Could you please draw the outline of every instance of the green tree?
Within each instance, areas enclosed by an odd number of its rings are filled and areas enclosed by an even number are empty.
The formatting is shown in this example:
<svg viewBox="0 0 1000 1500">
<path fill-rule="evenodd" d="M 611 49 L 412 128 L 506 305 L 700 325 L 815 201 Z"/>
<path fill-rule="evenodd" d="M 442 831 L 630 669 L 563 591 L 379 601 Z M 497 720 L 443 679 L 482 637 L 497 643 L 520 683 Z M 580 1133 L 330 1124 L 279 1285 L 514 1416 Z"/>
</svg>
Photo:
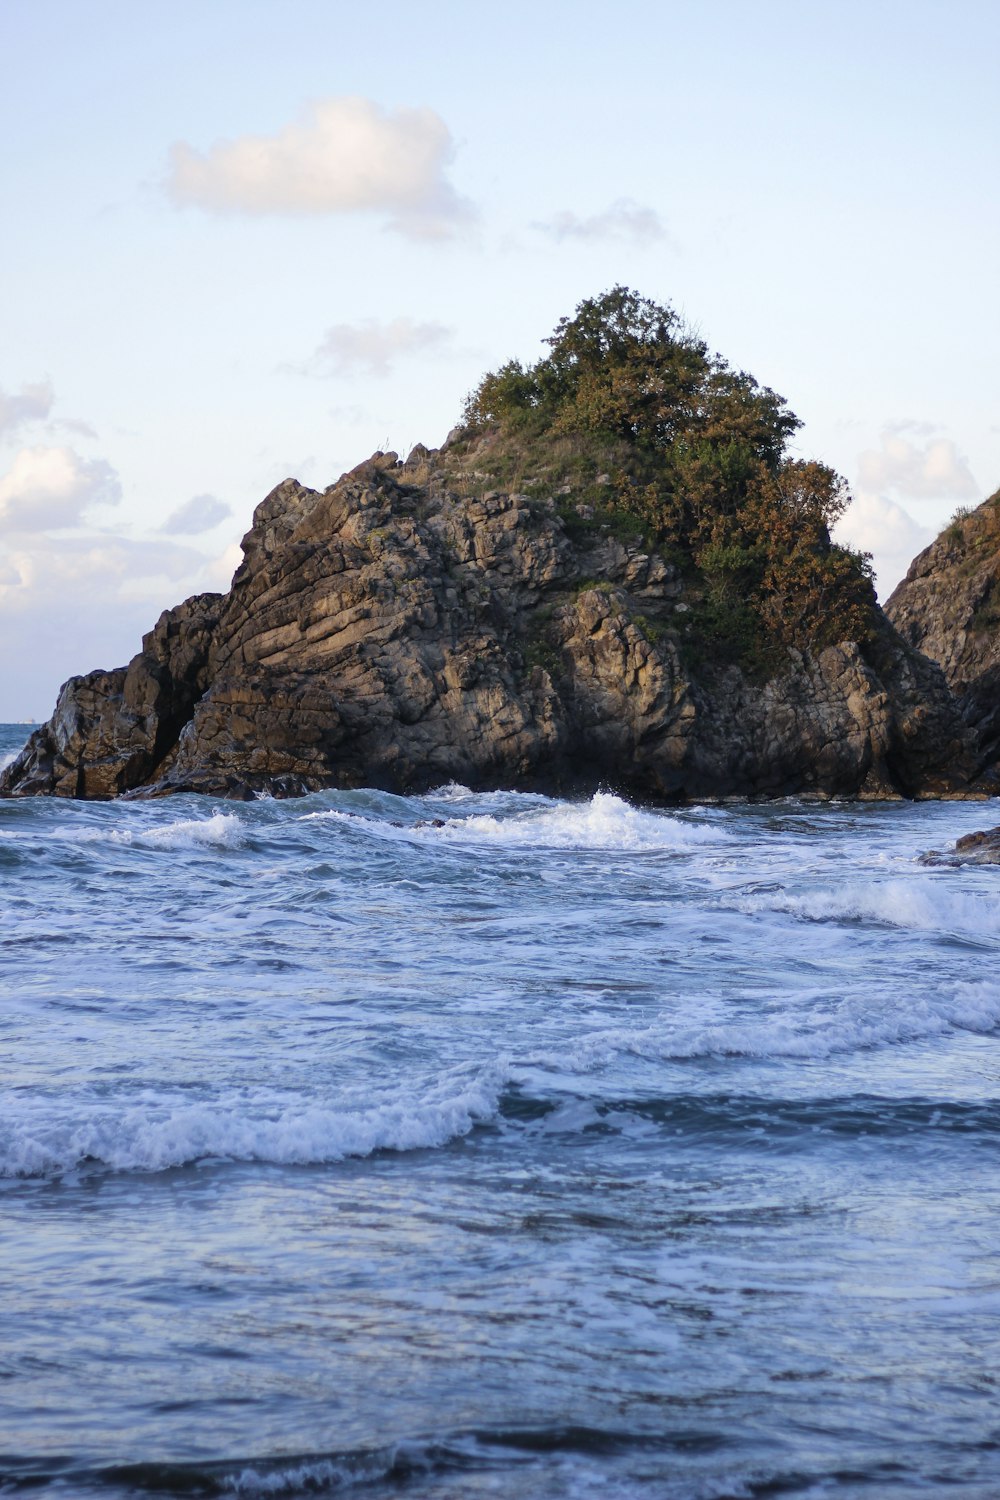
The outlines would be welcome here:
<svg viewBox="0 0 1000 1500">
<path fill-rule="evenodd" d="M 820 646 L 836 639 L 861 638 L 870 626 L 873 599 L 870 558 L 833 545 L 828 532 L 851 500 L 843 479 L 824 464 L 787 457 L 788 443 L 801 424 L 782 397 L 747 373 L 733 369 L 685 327 L 674 310 L 617 285 L 560 320 L 547 342 L 549 353 L 527 368 L 516 360 L 485 376 L 466 402 L 465 419 L 472 427 L 533 434 L 542 439 L 572 437 L 591 449 L 595 469 L 617 456 L 614 510 L 636 518 L 655 540 L 685 555 L 702 583 L 708 618 L 721 634 L 730 628 L 746 641 L 756 632 L 774 643 Z"/>
</svg>

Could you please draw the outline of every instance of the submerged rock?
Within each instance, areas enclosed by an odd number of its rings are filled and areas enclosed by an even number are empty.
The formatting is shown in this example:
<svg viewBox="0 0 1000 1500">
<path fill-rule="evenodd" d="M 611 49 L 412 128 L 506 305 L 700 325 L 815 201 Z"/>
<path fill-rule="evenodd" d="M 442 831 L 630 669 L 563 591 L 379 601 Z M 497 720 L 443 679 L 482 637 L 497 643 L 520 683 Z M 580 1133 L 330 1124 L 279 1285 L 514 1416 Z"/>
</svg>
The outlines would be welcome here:
<svg viewBox="0 0 1000 1500">
<path fill-rule="evenodd" d="M 675 561 L 560 504 L 513 488 L 482 489 L 475 442 L 458 434 L 439 452 L 416 449 L 408 462 L 380 452 L 321 493 L 287 479 L 259 505 L 228 595 L 202 594 L 163 614 L 128 667 L 69 679 L 49 720 L 0 779 L 2 794 L 101 797 L 193 791 L 236 797 L 369 785 L 407 793 L 454 780 L 475 788 L 504 787 L 570 792 L 606 787 L 654 801 L 799 794 L 892 797 L 960 796 L 988 792 L 977 730 L 959 711 L 943 670 L 904 642 L 874 604 L 868 642 L 783 650 L 764 673 L 706 655 L 694 627 L 691 588 Z"/>
<path fill-rule="evenodd" d="M 955 851 L 961 858 L 979 863 L 1000 864 L 1000 826 L 989 830 L 976 832 L 961 838 L 956 842 Z"/>
<path fill-rule="evenodd" d="M 966 864 L 1000 864 L 1000 827 L 988 830 L 975 832 L 958 839 L 952 850 L 944 851 L 932 850 L 920 856 L 920 863 L 927 865 L 956 867 Z"/>
</svg>

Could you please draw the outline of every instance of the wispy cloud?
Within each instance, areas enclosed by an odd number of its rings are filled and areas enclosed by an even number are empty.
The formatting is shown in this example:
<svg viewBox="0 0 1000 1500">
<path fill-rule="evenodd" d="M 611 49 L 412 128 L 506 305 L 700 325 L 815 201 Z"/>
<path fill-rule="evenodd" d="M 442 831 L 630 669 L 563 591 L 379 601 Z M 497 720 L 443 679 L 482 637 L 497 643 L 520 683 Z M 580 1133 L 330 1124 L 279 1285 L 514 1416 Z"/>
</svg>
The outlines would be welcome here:
<svg viewBox="0 0 1000 1500">
<path fill-rule="evenodd" d="M 18 393 L 7 393 L 0 389 L 0 436 L 8 437 L 14 434 L 26 423 L 46 420 L 50 414 L 54 400 L 54 393 L 51 383 L 46 380 L 23 385 Z"/>
<path fill-rule="evenodd" d="M 452 341 L 453 331 L 437 322 L 417 322 L 402 316 L 386 323 L 370 319 L 354 323 L 335 324 L 327 330 L 309 365 L 311 370 L 335 374 L 362 373 L 385 377 L 398 359 L 443 352 Z"/>
<path fill-rule="evenodd" d="M 207 532 L 232 515 L 232 509 L 228 504 L 212 494 L 206 493 L 196 495 L 174 510 L 159 529 L 162 534 L 188 536 L 200 535 Z"/>
<path fill-rule="evenodd" d="M 574 240 L 588 242 L 623 240 L 641 243 L 663 242 L 669 237 L 660 217 L 653 209 L 639 204 L 630 199 L 624 198 L 616 201 L 602 212 L 587 216 L 581 216 L 569 210 L 558 211 L 547 221 L 536 222 L 532 227 L 559 241 Z"/>
<path fill-rule="evenodd" d="M 471 203 L 459 196 L 446 174 L 455 149 L 448 128 L 437 112 L 425 107 L 388 111 L 369 99 L 349 95 L 318 101 L 301 118 L 271 135 L 248 135 L 217 143 L 203 152 L 184 142 L 172 146 L 167 191 L 178 205 L 195 205 L 210 212 L 261 215 L 381 214 L 390 229 L 413 238 L 443 238 L 455 234 L 475 216 Z"/>
<path fill-rule="evenodd" d="M 50 423 L 47 430 L 51 433 L 64 432 L 74 436 L 89 439 L 97 439 L 98 435 L 96 430 L 90 423 L 74 418 L 58 418 Z"/>
</svg>

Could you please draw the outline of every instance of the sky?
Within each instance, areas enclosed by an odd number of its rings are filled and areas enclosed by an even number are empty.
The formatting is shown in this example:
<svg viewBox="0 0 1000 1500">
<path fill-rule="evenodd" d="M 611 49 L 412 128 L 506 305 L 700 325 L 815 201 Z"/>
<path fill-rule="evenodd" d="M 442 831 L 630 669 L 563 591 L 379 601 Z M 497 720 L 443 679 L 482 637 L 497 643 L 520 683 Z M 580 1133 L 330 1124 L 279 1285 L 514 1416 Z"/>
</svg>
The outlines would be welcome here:
<svg viewBox="0 0 1000 1500">
<path fill-rule="evenodd" d="M 507 0 L 503 6 L 376 0 L 0 0 L 0 139 L 0 720 L 45 719 L 66 676 L 127 663 L 161 611 L 196 591 L 227 588 L 256 504 L 287 475 L 321 489 L 376 450 L 440 445 L 482 373 L 514 357 L 534 361 L 559 318 L 616 283 L 673 306 L 712 349 L 781 393 L 803 422 L 795 451 L 834 465 L 855 494 L 839 535 L 874 555 L 882 600 L 959 505 L 974 505 L 1000 486 L 1000 197 L 999 6 L 995 0 L 606 0 Z"/>
</svg>

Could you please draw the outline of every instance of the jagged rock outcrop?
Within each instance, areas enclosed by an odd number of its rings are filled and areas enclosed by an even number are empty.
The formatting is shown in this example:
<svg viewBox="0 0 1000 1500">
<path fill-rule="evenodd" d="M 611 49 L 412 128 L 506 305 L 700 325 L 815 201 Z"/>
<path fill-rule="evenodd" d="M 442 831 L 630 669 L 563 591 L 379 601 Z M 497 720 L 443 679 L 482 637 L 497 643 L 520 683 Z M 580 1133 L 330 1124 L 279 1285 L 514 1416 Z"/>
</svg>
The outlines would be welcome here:
<svg viewBox="0 0 1000 1500">
<path fill-rule="evenodd" d="M 941 666 L 950 687 L 960 698 L 964 718 L 978 739 L 981 764 L 992 764 L 1000 753 L 1000 491 L 971 512 L 958 514 L 930 546 L 918 555 L 886 605 L 886 615 L 906 641 Z"/>
<path fill-rule="evenodd" d="M 877 610 L 870 642 L 785 653 L 766 678 L 704 657 L 691 634 L 690 586 L 674 563 L 601 525 L 568 525 L 552 500 L 480 485 L 474 444 L 462 459 L 417 447 L 406 462 L 379 453 L 320 494 L 288 479 L 259 505 L 229 594 L 197 596 L 163 615 L 128 668 L 69 679 L 53 714 L 0 779 L 0 793 L 87 797 L 191 791 L 237 796 L 368 785 L 409 792 L 445 782 L 569 791 L 611 786 L 651 800 L 790 794 L 889 796 L 968 795 L 981 765 L 975 733 L 960 717 L 941 669 L 904 643 Z"/>
</svg>

